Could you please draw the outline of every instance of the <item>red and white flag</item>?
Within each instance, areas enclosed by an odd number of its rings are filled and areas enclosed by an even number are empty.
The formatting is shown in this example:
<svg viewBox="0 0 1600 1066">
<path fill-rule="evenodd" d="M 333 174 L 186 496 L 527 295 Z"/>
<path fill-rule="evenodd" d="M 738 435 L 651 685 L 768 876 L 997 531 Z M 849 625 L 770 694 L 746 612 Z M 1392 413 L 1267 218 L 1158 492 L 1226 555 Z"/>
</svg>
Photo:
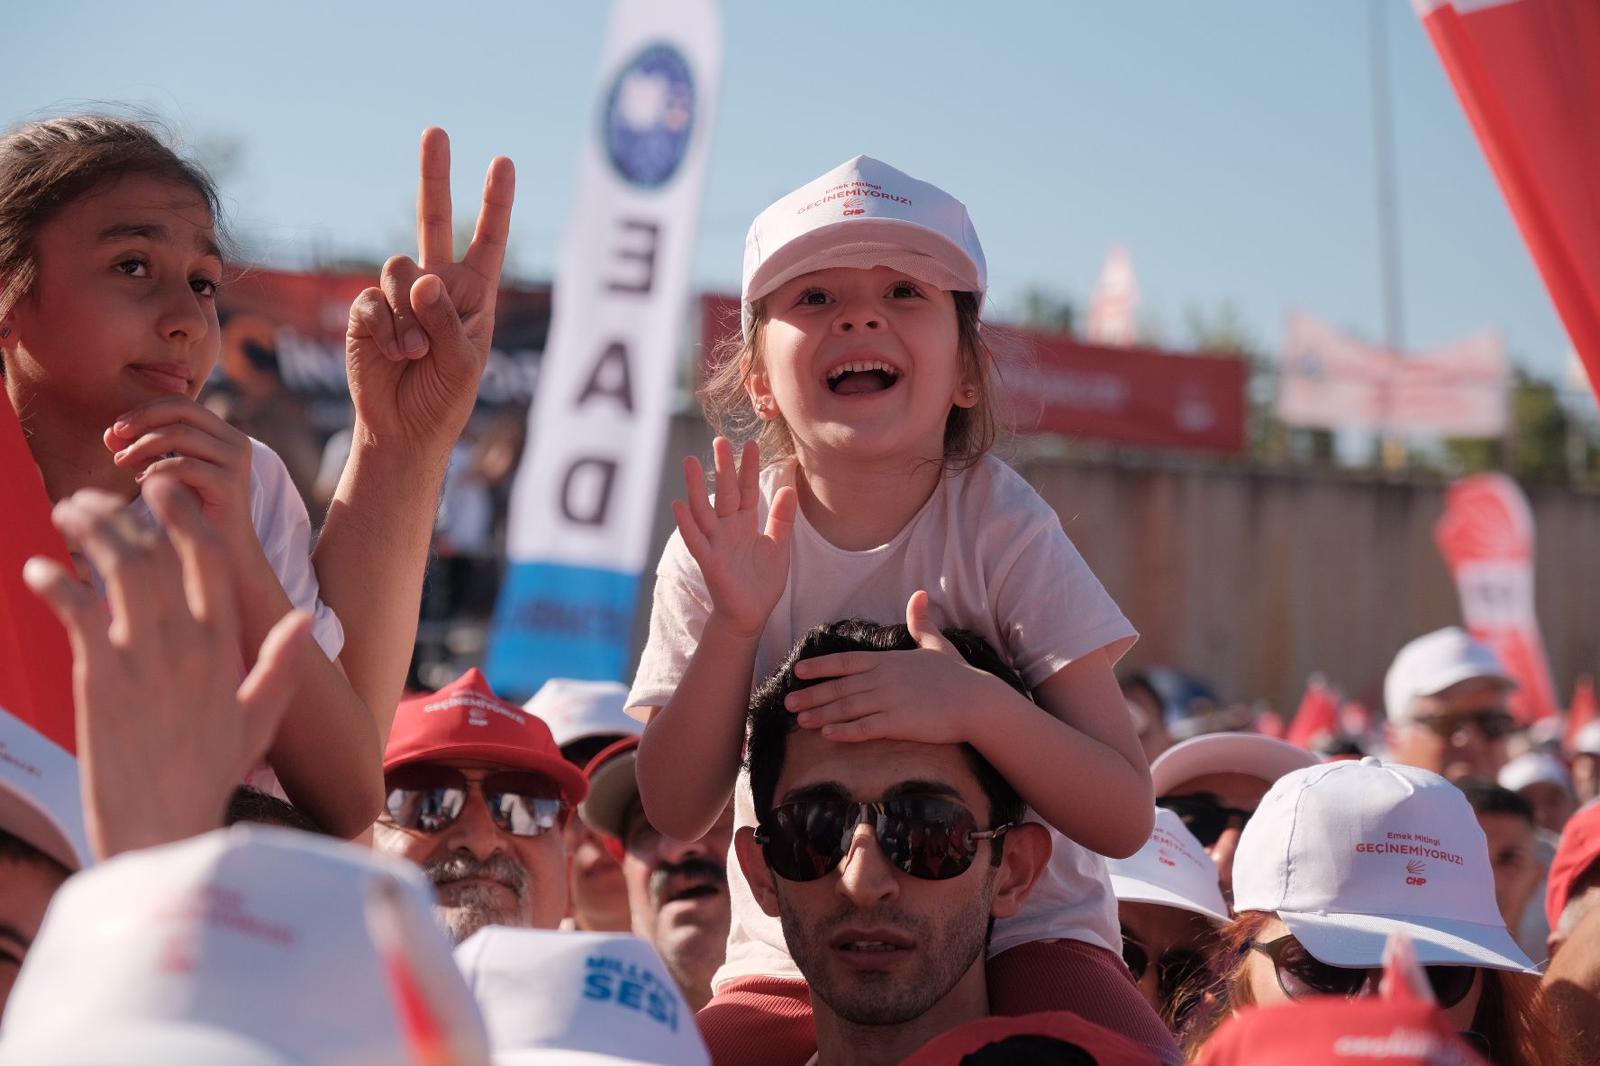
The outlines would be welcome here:
<svg viewBox="0 0 1600 1066">
<path fill-rule="evenodd" d="M 50 520 L 51 507 L 41 478 L 12 405 L 0 396 L 0 499 L 5 500 L 6 515 L 0 522 L 0 706 L 69 752 L 76 752 L 71 674 L 72 658 L 65 631 L 49 608 L 24 585 L 22 567 L 29 557 L 43 554 L 68 563 L 66 545 Z"/>
<path fill-rule="evenodd" d="M 1559 712 L 1554 686 L 1534 608 L 1534 524 L 1525 495 L 1512 479 L 1500 473 L 1474 474 L 1455 483 L 1447 493 L 1445 510 L 1434 528 L 1436 542 L 1456 581 L 1467 629 L 1491 646 L 1520 687 L 1512 696 L 1513 711 L 1524 724 Z"/>
<path fill-rule="evenodd" d="M 1590 382 L 1600 384 L 1600 181 L 1600 6 L 1594 0 L 1413 0 L 1435 46 L 1570 337 L 1585 362 Z"/>
<path fill-rule="evenodd" d="M 1121 245 L 1113 245 L 1109 250 L 1093 295 L 1085 333 L 1090 343 L 1112 347 L 1134 346 L 1138 340 L 1137 314 L 1139 302 L 1139 292 L 1130 253 Z"/>
</svg>

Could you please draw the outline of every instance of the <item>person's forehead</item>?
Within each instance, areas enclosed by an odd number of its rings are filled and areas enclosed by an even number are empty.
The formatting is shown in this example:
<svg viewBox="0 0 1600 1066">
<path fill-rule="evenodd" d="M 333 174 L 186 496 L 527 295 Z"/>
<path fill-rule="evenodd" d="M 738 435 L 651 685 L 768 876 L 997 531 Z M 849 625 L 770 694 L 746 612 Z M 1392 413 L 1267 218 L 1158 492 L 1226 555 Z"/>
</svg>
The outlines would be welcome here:
<svg viewBox="0 0 1600 1066">
<path fill-rule="evenodd" d="M 874 741 L 847 743 L 825 740 L 817 730 L 802 729 L 790 734 L 785 760 L 775 788 L 775 802 L 781 802 L 786 794 L 817 785 L 835 785 L 856 799 L 875 800 L 897 785 L 907 781 L 933 782 L 951 787 L 964 802 L 977 804 L 983 793 L 961 745 L 938 745 L 904 741 Z"/>
<path fill-rule="evenodd" d="M 1210 923 L 1200 915 L 1175 907 L 1145 902 L 1128 901 L 1118 903 L 1120 923 L 1147 947 L 1165 948 L 1180 945 L 1186 945 L 1203 937 L 1212 930 Z"/>
<path fill-rule="evenodd" d="M 1478 819 L 1486 837 L 1491 838 L 1499 846 L 1518 844 L 1524 844 L 1531 848 L 1535 835 L 1535 828 L 1530 822 L 1518 815 L 1507 812 L 1491 811 L 1478 814 Z"/>
<path fill-rule="evenodd" d="M 78 238 L 95 241 L 120 227 L 155 227 L 149 236 L 186 245 L 192 244 L 207 254 L 217 254 L 214 233 L 215 224 L 209 206 L 197 190 L 174 179 L 145 174 L 130 174 L 93 190 L 73 203 L 75 210 L 65 211 L 54 220 Z"/>
<path fill-rule="evenodd" d="M 1256 776 L 1235 772 L 1221 772 L 1201 775 L 1180 783 L 1165 791 L 1164 796 L 1186 796 L 1204 794 L 1212 795 L 1221 805 L 1246 810 L 1254 810 L 1270 788 L 1270 783 Z"/>
</svg>

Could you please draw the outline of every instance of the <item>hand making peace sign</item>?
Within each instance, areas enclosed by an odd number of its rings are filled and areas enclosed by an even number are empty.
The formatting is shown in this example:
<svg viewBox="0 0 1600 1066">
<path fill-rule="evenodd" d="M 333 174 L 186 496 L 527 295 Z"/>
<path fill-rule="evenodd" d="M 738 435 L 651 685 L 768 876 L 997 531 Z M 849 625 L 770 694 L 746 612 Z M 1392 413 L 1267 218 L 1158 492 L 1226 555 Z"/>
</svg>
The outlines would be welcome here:
<svg viewBox="0 0 1600 1066">
<path fill-rule="evenodd" d="M 401 255 L 389 259 L 383 268 L 379 288 L 365 289 L 352 304 L 347 334 L 347 372 L 359 423 L 381 439 L 397 438 L 397 443 L 453 445 L 470 417 L 492 340 L 496 302 L 514 196 L 515 174 L 511 160 L 499 156 L 490 164 L 473 239 L 462 261 L 454 260 L 449 137 L 442 129 L 430 128 L 422 134 L 418 204 L 419 262 Z"/>
</svg>

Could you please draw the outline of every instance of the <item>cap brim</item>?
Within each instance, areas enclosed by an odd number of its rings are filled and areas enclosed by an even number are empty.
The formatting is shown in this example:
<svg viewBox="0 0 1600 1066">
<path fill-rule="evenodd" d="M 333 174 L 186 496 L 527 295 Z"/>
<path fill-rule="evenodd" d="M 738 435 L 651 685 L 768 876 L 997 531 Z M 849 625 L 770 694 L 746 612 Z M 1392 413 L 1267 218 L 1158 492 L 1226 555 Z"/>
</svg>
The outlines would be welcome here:
<svg viewBox="0 0 1600 1066">
<path fill-rule="evenodd" d="M 0 784 L 0 828 L 30 845 L 71 871 L 75 872 L 90 864 L 86 841 L 81 845 L 73 841 L 70 834 L 50 812 L 26 795 Z"/>
<path fill-rule="evenodd" d="M 807 232 L 787 242 L 762 263 L 749 280 L 742 300 L 747 303 L 761 298 L 798 276 L 832 266 L 891 265 L 905 270 L 910 276 L 947 290 L 983 292 L 984 282 L 979 266 L 970 254 L 950 239 L 921 224 L 893 218 L 845 219 Z"/>
<path fill-rule="evenodd" d="M 1277 911 L 1277 915 L 1314 958 L 1331 965 L 1382 966 L 1385 947 L 1392 933 L 1403 931 L 1409 935 L 1415 945 L 1417 958 L 1422 965 L 1464 965 L 1535 974 L 1538 970 L 1505 928 L 1466 922 L 1435 919 L 1420 920 L 1412 917 Z"/>
<path fill-rule="evenodd" d="M 534 772 L 551 778 L 570 805 L 576 808 L 588 794 L 588 784 L 582 773 L 558 754 L 547 754 L 531 751 L 523 746 L 479 743 L 475 744 L 443 744 L 385 764 L 383 769 L 386 774 L 401 767 L 421 763 L 436 763 L 454 760 L 475 760 L 502 766 L 507 769 Z"/>
<path fill-rule="evenodd" d="M 1217 911 L 1168 889 L 1142 880 L 1113 874 L 1109 875 L 1113 893 L 1119 903 L 1125 902 L 1144 903 L 1167 906 L 1197 914 L 1219 924 L 1224 924 L 1232 920 L 1225 911 Z M 1218 901 L 1222 901 L 1219 888 Z"/>
<path fill-rule="evenodd" d="M 620 753 L 599 766 L 589 778 L 589 793 L 579 808 L 579 815 L 588 826 L 618 838 L 623 836 L 627 814 L 632 803 L 639 793 L 635 770 L 637 749 Z"/>
<path fill-rule="evenodd" d="M 1252 733 L 1212 733 L 1185 740 L 1162 753 L 1151 763 L 1151 776 L 1155 797 L 1171 794 L 1171 790 L 1197 777 L 1221 773 L 1236 773 L 1257 778 L 1269 784 L 1291 772 L 1320 764 L 1322 760 L 1310 751 L 1280 739 Z"/>
<path fill-rule="evenodd" d="M 88 1027 L 92 1030 L 69 1036 L 53 1031 L 48 1039 L 0 1041 L 0 1062 L 30 1064 L 34 1066 L 142 1066 L 157 1062 L 174 1066 L 210 1066 L 219 1062 L 235 1066 L 293 1066 L 301 1060 L 240 1034 L 204 1024 L 173 1021 Z"/>
</svg>

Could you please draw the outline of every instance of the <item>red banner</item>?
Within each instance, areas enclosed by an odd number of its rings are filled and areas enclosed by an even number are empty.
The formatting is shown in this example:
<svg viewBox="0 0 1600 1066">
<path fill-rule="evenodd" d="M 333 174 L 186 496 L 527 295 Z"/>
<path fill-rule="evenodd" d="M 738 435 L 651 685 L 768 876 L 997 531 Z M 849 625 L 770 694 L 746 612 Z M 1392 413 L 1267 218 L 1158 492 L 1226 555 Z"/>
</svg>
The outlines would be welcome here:
<svg viewBox="0 0 1600 1066">
<path fill-rule="evenodd" d="M 0 499 L 6 500 L 6 516 L 0 523 L 0 706 L 68 751 L 75 752 L 74 714 L 71 681 L 71 655 L 66 633 L 49 608 L 23 583 L 22 568 L 27 559 L 38 554 L 69 562 L 65 543 L 50 521 L 51 504 L 11 403 L 0 397 Z"/>
<path fill-rule="evenodd" d="M 1513 710 L 1523 724 L 1559 712 L 1554 686 L 1534 607 L 1534 528 L 1531 510 L 1518 484 L 1502 473 L 1474 474 L 1455 483 L 1447 493 L 1445 510 L 1434 529 L 1437 544 L 1457 582 L 1465 624 L 1473 634 L 1493 647 L 1507 671 L 1517 680 L 1519 687 L 1512 697 Z"/>
<path fill-rule="evenodd" d="M 1600 5 L 1588 0 L 1414 0 L 1573 343 L 1587 366 L 1589 381 L 1600 386 L 1600 181 Z"/>
<path fill-rule="evenodd" d="M 1068 337 L 1007 328 L 997 331 L 1004 394 L 1002 415 L 1021 433 L 1051 433 L 1064 437 L 1241 455 L 1245 449 L 1247 367 L 1243 359 L 1226 356 L 1177 354 L 1146 348 L 1100 347 Z M 730 297 L 707 295 L 701 299 L 701 366 L 710 365 L 739 334 L 738 300 Z"/>
</svg>

